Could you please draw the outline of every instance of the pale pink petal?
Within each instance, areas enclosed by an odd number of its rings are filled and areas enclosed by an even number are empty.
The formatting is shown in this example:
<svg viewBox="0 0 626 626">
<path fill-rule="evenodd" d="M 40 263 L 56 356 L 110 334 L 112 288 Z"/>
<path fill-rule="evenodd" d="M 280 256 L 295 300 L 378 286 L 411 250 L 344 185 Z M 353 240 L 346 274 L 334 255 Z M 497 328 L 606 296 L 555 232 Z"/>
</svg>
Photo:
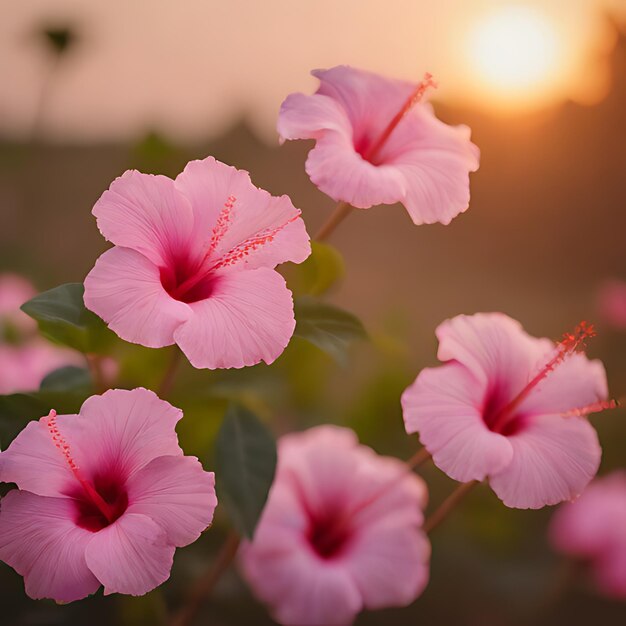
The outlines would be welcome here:
<svg viewBox="0 0 626 626">
<path fill-rule="evenodd" d="M 129 477 L 158 457 L 171 455 L 181 457 L 183 453 L 178 444 L 175 425 L 182 417 L 182 411 L 162 400 L 152 391 L 142 388 L 130 390 L 112 389 L 99 396 L 93 396 L 87 399 L 81 408 L 80 422 L 83 429 L 82 433 L 74 432 L 59 421 L 59 427 L 70 445 L 75 444 L 72 452 L 79 466 L 88 473 L 97 473 L 104 468 L 114 468 L 123 476 Z"/>
<path fill-rule="evenodd" d="M 173 299 L 162 286 L 159 268 L 146 257 L 131 249 L 114 247 L 100 256 L 95 265 L 86 278 L 84 299 L 86 307 L 101 317 L 118 336 L 127 341 L 155 348 L 174 344 L 173 333 L 178 326 L 191 316 L 191 310 L 186 303 Z"/>
<path fill-rule="evenodd" d="M 280 110 L 277 123 L 277 129 L 282 141 L 297 139 L 316 139 L 320 137 L 322 132 L 328 130 L 338 132 L 350 137 L 352 136 L 352 128 L 344 108 L 332 97 L 317 94 L 307 95 L 300 93 L 295 93 L 288 96 L 282 104 Z"/>
<path fill-rule="evenodd" d="M 213 292 L 208 299 L 190 304 L 193 313 L 192 317 L 175 331 L 174 338 L 194 367 L 211 369 L 249 366 L 261 362 L 272 363 L 283 351 L 292 336 L 295 326 L 292 297 L 282 277 L 272 269 L 260 268 L 255 270 L 225 273 L 214 280 Z"/>
<path fill-rule="evenodd" d="M 214 474 L 204 471 L 199 461 L 195 457 L 162 456 L 153 460 L 140 470 L 128 481 L 129 513 L 138 513 L 146 515 L 157 521 L 166 531 L 168 542 L 178 547 L 190 544 L 210 525 L 217 502 L 214 486 Z"/>
<path fill-rule="evenodd" d="M 132 514 L 127 512 L 114 523 L 93 535 L 85 550 L 85 556 L 88 567 L 103 585 L 105 594 L 118 593 L 133 595 L 142 595 L 157 587 L 169 578 L 175 547 L 168 543 L 165 530 L 148 516 L 137 514 Z"/>
<path fill-rule="evenodd" d="M 7 449 L 0 453 L 0 482 L 15 483 L 20 488 L 42 496 L 66 497 L 68 489 L 75 485 L 76 480 L 62 452 L 55 444 L 48 426 L 48 417 L 43 417 L 39 420 L 29 422 L 11 443 Z M 58 415 L 57 422 L 59 429 L 65 434 L 82 432 L 79 416 L 74 415 Z"/>
<path fill-rule="evenodd" d="M 260 599 L 270 605 L 273 616 L 279 623 L 294 626 L 344 626 L 351 623 L 363 606 L 361 595 L 351 575 L 343 568 L 321 562 L 311 553 L 301 550 L 292 550 L 291 552 L 277 556 L 264 557 L 251 551 L 244 551 L 242 556 L 243 574 Z"/>
<path fill-rule="evenodd" d="M 386 525 L 379 525 L 363 530 L 353 538 L 348 552 L 345 558 L 345 564 L 351 573 L 364 600 L 365 607 L 369 609 L 378 609 L 395 606 L 406 606 L 422 593 L 428 583 L 429 575 L 430 544 L 424 534 L 415 532 L 414 528 L 397 524 L 392 521 Z"/>
<path fill-rule="evenodd" d="M 318 139 L 315 146 L 309 153 L 305 167 L 312 181 L 325 193 L 336 201 L 344 201 L 358 208 L 367 208 L 379 204 L 389 204 L 401 201 L 404 197 L 407 189 L 404 177 L 396 168 L 386 165 L 377 166 L 365 160 L 355 151 L 350 137 L 338 133 L 328 132 Z"/>
<path fill-rule="evenodd" d="M 600 462 L 601 452 L 596 432 L 586 419 L 577 417 L 566 417 L 552 416 L 533 418 L 519 433 L 508 438 L 513 448 L 513 457 L 509 465 L 490 477 L 490 485 L 505 505 L 515 508 L 539 508 L 575 498 L 581 493 L 596 473 Z"/>
<path fill-rule="evenodd" d="M 359 143 L 367 139 L 371 141 L 376 140 L 405 103 L 417 84 L 394 79 L 390 79 L 374 73 L 347 66 L 337 66 L 326 70 L 315 70 L 311 73 L 320 80 L 319 94 L 330 97 L 339 102 L 350 120 L 354 130 L 355 142 Z"/>
<path fill-rule="evenodd" d="M 488 475 L 500 470 L 509 464 L 513 455 L 513 449 L 507 438 L 488 429 L 482 417 L 482 401 L 485 394 L 485 379 L 477 380 L 469 370 L 457 361 L 440 367 L 423 369 L 413 384 L 403 393 L 402 402 L 405 425 L 408 433 L 418 432 L 421 442 L 432 455 L 436 465 L 452 478 L 459 481 L 482 480 Z"/>
<path fill-rule="evenodd" d="M 111 184 L 109 190 L 105 191 L 95 205 L 92 212 L 97 219 L 98 227 L 105 238 L 118 246 L 132 249 L 142 254 L 158 266 L 167 266 L 172 260 L 177 259 L 181 250 L 186 250 L 198 243 L 198 234 L 194 232 L 194 216 L 188 200 L 176 190 L 173 180 L 165 176 L 143 174 L 133 170 L 129 170 Z"/>
<path fill-rule="evenodd" d="M 210 250 L 210 256 L 217 261 L 238 246 L 258 236 L 270 235 L 271 239 L 252 250 L 249 245 L 245 258 L 237 266 L 252 269 L 259 267 L 274 267 L 280 263 L 288 261 L 299 263 L 310 255 L 309 239 L 303 221 L 287 196 L 275 197 L 253 185 L 247 172 L 232 167 L 209 157 L 200 161 L 190 161 L 175 182 L 176 188 L 188 198 L 194 212 L 195 230 L 202 235 L 205 241 L 205 252 Z M 230 197 L 234 199 L 214 248 L 211 250 L 211 239 L 219 217 Z"/>
<path fill-rule="evenodd" d="M 50 598 L 60 602 L 69 602 L 83 598 L 96 592 L 101 584 L 88 568 L 85 559 L 85 550 L 94 533 L 78 527 L 73 521 L 74 505 L 70 499 L 43 497 L 24 491 L 13 490 L 2 499 L 0 514 L 0 559 L 15 569 L 25 580 L 26 593 L 33 599 Z"/>
<path fill-rule="evenodd" d="M 606 400 L 608 396 L 608 389 L 605 368 L 599 360 L 589 360 L 583 353 L 576 353 L 569 356 L 550 373 L 525 399 L 520 405 L 519 412 L 528 415 L 543 415 L 566 412 L 578 408 L 582 408 Z"/>
<path fill-rule="evenodd" d="M 529 381 L 553 354 L 554 344 L 546 340 L 536 339 L 525 333 L 518 322 L 501 313 L 480 313 L 473 315 L 460 315 L 444 322 L 435 330 L 439 341 L 438 358 L 442 361 L 456 360 L 469 369 L 483 389 L 497 386 L 503 396 L 512 399 Z"/>
<path fill-rule="evenodd" d="M 470 194 L 469 173 L 477 170 L 479 165 L 479 150 L 470 140 L 470 130 L 466 126 L 450 127 L 436 118 L 428 106 L 417 105 L 398 126 L 381 152 L 380 161 L 394 166 L 404 177 L 406 193 L 402 200 L 415 224 L 433 223 L 438 222 L 446 224 L 469 207 Z"/>
</svg>

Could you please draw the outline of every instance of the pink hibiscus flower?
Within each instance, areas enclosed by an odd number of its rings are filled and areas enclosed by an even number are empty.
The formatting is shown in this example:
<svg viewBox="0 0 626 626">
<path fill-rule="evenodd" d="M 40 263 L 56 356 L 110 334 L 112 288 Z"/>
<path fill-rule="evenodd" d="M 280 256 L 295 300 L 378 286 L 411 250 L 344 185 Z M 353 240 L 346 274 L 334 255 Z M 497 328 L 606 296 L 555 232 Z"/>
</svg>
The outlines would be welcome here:
<svg viewBox="0 0 626 626">
<path fill-rule="evenodd" d="M 395 80 L 346 66 L 339 66 L 328 70 L 316 70 L 311 73 L 320 80 L 320 86 L 314 95 L 292 94 L 282 103 L 277 128 L 281 140 L 314 139 L 316 144 L 307 157 L 306 170 L 314 184 L 336 201 L 344 201 L 358 208 L 401 202 L 406 208 L 415 224 L 440 222 L 446 224 L 469 206 L 469 173 L 479 168 L 479 150 L 470 140 L 470 130 L 466 126 L 450 127 L 434 117 L 431 106 L 419 102 L 428 86 L 435 85 L 429 75 L 419 84 Z"/>
<path fill-rule="evenodd" d="M 607 401 L 607 384 L 604 368 L 598 360 L 591 361 L 578 351 L 587 337 L 593 334 L 592 328 L 582 323 L 574 334 L 568 334 L 556 346 L 551 340 L 534 338 L 525 333 L 519 323 L 501 313 L 456 317 L 441 324 L 436 331 L 439 342 L 438 358 L 446 363 L 438 368 L 425 368 L 401 397 L 407 433 L 418 432 L 422 443 L 433 456 L 434 463 L 455 480 L 466 481 L 488 479 L 493 490 L 506 505 L 515 508 L 538 508 L 578 496 L 596 473 L 600 460 L 601 452 L 596 433 L 585 416 L 591 412 L 615 406 Z"/>
<path fill-rule="evenodd" d="M 154 348 L 177 344 L 196 368 L 238 368 L 264 361 L 270 364 L 281 354 L 291 338 L 295 325 L 292 296 L 283 279 L 273 268 L 285 261 L 302 262 L 310 253 L 310 245 L 303 221 L 287 196 L 275 197 L 252 185 L 247 173 L 209 158 L 190 162 L 176 180 L 129 171 L 114 181 L 93 208 L 101 233 L 116 245 L 101 256 L 85 281 L 85 305 L 105 320 L 122 339 Z"/>
<path fill-rule="evenodd" d="M 102 395 L 89 398 L 83 405 L 80 415 L 51 415 L 30 423 L 0 456 L 0 481 L 16 483 L 18 487 L 3 498 L 0 510 L 0 558 L 24 577 L 27 594 L 33 598 L 50 598 L 64 602 L 77 600 L 95 592 L 103 584 L 105 593 L 144 594 L 168 579 L 175 549 L 192 543 L 211 522 L 216 502 L 213 473 L 205 472 L 195 457 L 184 456 L 178 444 L 175 425 L 182 416 L 182 412 L 158 398 L 153 392 L 141 388 L 130 391 L 111 390 Z"/>
<path fill-rule="evenodd" d="M 427 495 L 424 483 L 396 459 L 378 456 L 370 449 L 359 444 L 352 430 L 331 426 L 319 426 L 305 432 L 282 437 L 279 443 L 278 466 L 274 484 L 253 541 L 242 546 L 239 557 L 243 574 L 258 597 L 270 606 L 275 619 L 283 624 L 302 625 L 349 624 L 363 607 L 371 609 L 408 605 L 421 593 L 428 581 L 430 545 L 421 528 Z"/>
<path fill-rule="evenodd" d="M 84 362 L 78 353 L 60 348 L 35 338 L 23 345 L 0 345 L 0 394 L 10 394 L 37 390 L 45 376 L 58 368 L 69 365 L 80 365 Z"/>
<path fill-rule="evenodd" d="M 598 590 L 608 596 L 626 599 L 626 471 L 620 470 L 594 481 L 576 502 L 567 504 L 558 509 L 552 520 L 549 532 L 551 542 L 555 549 L 568 555 L 579 558 L 587 563 L 593 574 Z"/>
</svg>

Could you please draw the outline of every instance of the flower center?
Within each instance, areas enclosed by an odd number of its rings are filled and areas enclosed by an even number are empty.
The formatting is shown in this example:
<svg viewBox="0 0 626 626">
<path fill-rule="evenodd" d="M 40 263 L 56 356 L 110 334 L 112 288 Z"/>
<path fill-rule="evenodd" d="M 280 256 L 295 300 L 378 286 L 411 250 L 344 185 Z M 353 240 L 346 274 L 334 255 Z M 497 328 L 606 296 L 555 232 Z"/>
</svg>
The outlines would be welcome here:
<svg viewBox="0 0 626 626">
<path fill-rule="evenodd" d="M 346 523 L 342 516 L 330 515 L 314 520 L 311 524 L 308 533 L 308 539 L 315 552 L 321 557 L 325 559 L 330 559 L 339 555 L 345 546 L 349 538 L 350 533 Z"/>
<path fill-rule="evenodd" d="M 173 259 L 169 266 L 160 268 L 160 280 L 162 285 L 165 290 L 173 299 L 190 304 L 208 298 L 212 293 L 214 286 L 214 278 L 211 274 L 203 273 L 202 267 L 186 258 Z"/>
<path fill-rule="evenodd" d="M 73 483 L 66 494 L 73 499 L 76 507 L 76 514 L 75 521 L 77 525 L 93 532 L 100 530 L 116 521 L 125 511 L 128 505 L 128 498 L 122 477 L 113 472 L 109 472 L 95 476 L 92 482 L 88 481 L 81 472 L 71 453 L 70 447 L 59 430 L 56 418 L 57 412 L 51 409 L 46 424 L 54 444 L 62 454 L 78 484 Z"/>
<path fill-rule="evenodd" d="M 405 116 L 423 97 L 427 89 L 431 87 L 436 88 L 437 84 L 430 73 L 426 73 L 422 81 L 416 86 L 402 106 L 378 137 L 370 141 L 370 138 L 364 136 L 355 141 L 354 148 L 361 155 L 363 159 L 375 165 L 380 165 L 380 152 L 394 130 Z"/>
</svg>

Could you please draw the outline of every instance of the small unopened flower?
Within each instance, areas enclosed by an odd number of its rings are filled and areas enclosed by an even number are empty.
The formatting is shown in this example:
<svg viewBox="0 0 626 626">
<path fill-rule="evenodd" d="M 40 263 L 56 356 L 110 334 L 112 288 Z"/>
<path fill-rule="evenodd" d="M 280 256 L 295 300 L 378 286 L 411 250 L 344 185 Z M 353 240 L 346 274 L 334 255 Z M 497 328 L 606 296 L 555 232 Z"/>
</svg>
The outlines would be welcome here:
<svg viewBox="0 0 626 626">
<path fill-rule="evenodd" d="M 275 197 L 251 184 L 248 173 L 208 158 L 202 161 L 191 161 L 176 179 L 130 171 L 114 181 L 93 208 L 100 232 L 116 246 L 102 254 L 85 280 L 85 305 L 103 319 L 122 339 L 154 348 L 177 344 L 196 368 L 238 368 L 262 362 L 271 363 L 281 354 L 292 336 L 295 326 L 292 296 L 282 277 L 274 268 L 284 261 L 302 262 L 310 253 L 310 245 L 303 221 L 287 196 Z"/>
<path fill-rule="evenodd" d="M 0 511 L 0 558 L 24 577 L 26 592 L 32 598 L 50 598 L 62 602 L 74 601 L 96 592 L 102 584 L 105 594 L 116 593 L 143 595 L 169 578 L 175 548 L 191 544 L 211 522 L 216 502 L 213 473 L 205 472 L 195 457 L 183 456 L 174 427 L 183 414 L 147 389 L 130 390 L 111 390 L 100 396 L 93 396 L 84 403 L 79 415 L 50 415 L 30 423 L 0 456 L 0 481 L 18 484 L 2 500 Z"/>
<path fill-rule="evenodd" d="M 346 66 L 340 66 L 325 70 L 316 70 L 311 73 L 320 80 L 320 86 L 314 95 L 290 94 L 280 108 L 277 129 L 282 140 L 314 139 L 316 144 L 307 157 L 306 170 L 314 184 L 336 201 L 344 201 L 358 208 L 400 202 L 405 206 L 415 224 L 440 222 L 446 224 L 469 206 L 469 172 L 475 171 L 479 164 L 479 150 L 470 140 L 470 130 L 466 126 L 450 127 L 436 118 L 430 105 L 421 102 L 426 90 L 435 84 L 429 74 L 418 84 L 388 78 Z"/>
<path fill-rule="evenodd" d="M 556 550 L 581 560 L 591 569 L 598 591 L 605 595 L 626 600 L 626 471 L 620 470 L 594 481 L 576 502 L 563 505 L 556 513 L 552 521 L 549 534 L 552 544 Z"/>
<path fill-rule="evenodd" d="M 421 528 L 427 495 L 424 483 L 397 459 L 379 456 L 370 449 L 359 444 L 352 430 L 332 426 L 320 426 L 302 433 L 287 435 L 280 440 L 277 471 L 267 504 L 252 541 L 243 545 L 240 554 L 242 571 L 257 597 L 270 606 L 273 616 L 279 623 L 295 626 L 345 625 L 351 623 L 360 610 L 409 605 L 422 592 L 428 581 L 430 545 Z"/>
<path fill-rule="evenodd" d="M 590 413 L 613 407 L 614 403 L 607 400 L 607 382 L 603 365 L 597 360 L 590 361 L 581 351 L 586 339 L 594 334 L 592 327 L 584 323 L 558 343 L 529 336 L 517 322 L 501 313 L 461 315 L 441 324 L 436 331 L 439 342 L 438 358 L 446 363 L 440 367 L 424 369 L 401 397 L 407 433 L 418 433 L 423 444 L 432 455 L 435 464 L 455 480 L 464 481 L 488 479 L 493 490 L 507 506 L 518 508 L 537 508 L 577 497 L 597 472 L 601 455 L 597 435 L 586 416 Z"/>
</svg>

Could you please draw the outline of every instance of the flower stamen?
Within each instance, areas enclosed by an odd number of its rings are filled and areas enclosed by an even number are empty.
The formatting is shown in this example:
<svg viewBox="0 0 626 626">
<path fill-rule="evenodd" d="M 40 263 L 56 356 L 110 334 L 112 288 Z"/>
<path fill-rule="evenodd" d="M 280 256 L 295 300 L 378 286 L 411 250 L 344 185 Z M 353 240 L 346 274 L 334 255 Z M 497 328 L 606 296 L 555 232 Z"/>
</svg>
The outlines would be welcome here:
<svg viewBox="0 0 626 626">
<path fill-rule="evenodd" d="M 418 84 L 400 109 L 392 119 L 376 141 L 373 142 L 363 155 L 363 158 L 367 161 L 373 162 L 393 131 L 404 117 L 423 97 L 428 88 L 437 88 L 437 84 L 430 73 L 426 73 L 422 81 Z"/>
<path fill-rule="evenodd" d="M 83 477 L 77 464 L 72 456 L 70 446 L 60 432 L 57 421 L 57 413 L 53 408 L 50 412 L 47 418 L 46 424 L 54 444 L 60 451 L 64 457 L 71 471 L 82 487 L 85 493 L 110 524 L 118 517 L 114 509 L 109 505 L 89 482 Z"/>
</svg>

